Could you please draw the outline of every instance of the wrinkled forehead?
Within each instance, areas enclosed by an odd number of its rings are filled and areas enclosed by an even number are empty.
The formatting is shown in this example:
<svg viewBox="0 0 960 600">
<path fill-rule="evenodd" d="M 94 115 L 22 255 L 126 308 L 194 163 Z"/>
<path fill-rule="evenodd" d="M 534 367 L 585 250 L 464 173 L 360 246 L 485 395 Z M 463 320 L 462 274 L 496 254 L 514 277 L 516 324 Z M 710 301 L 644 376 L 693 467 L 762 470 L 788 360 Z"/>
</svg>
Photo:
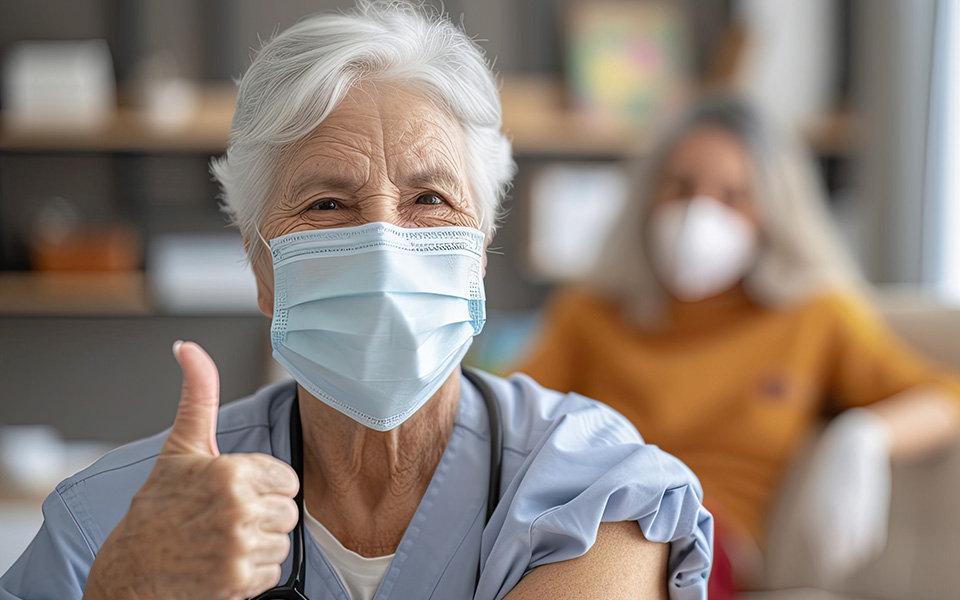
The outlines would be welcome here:
<svg viewBox="0 0 960 600">
<path fill-rule="evenodd" d="M 350 89 L 345 97 L 312 132 L 286 149 L 281 156 L 282 174 L 289 179 L 321 169 L 333 175 L 346 176 L 352 171 L 359 171 L 367 178 L 372 170 L 383 169 L 389 177 L 409 178 L 411 171 L 430 171 L 449 179 L 465 180 L 465 135 L 457 119 L 427 92 L 417 87 L 386 82 L 368 83 Z"/>
</svg>

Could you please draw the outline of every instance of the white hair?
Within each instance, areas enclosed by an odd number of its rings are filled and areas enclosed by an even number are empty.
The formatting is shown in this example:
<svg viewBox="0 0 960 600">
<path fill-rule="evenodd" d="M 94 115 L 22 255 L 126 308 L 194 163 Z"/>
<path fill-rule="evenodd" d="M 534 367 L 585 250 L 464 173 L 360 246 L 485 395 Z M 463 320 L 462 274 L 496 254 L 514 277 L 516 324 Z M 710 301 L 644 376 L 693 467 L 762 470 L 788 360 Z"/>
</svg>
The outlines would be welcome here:
<svg viewBox="0 0 960 600">
<path fill-rule="evenodd" d="M 720 127 L 738 138 L 752 159 L 758 189 L 755 198 L 763 243 L 756 262 L 744 281 L 744 289 L 754 301 L 769 307 L 786 307 L 823 294 L 840 291 L 865 296 L 868 285 L 839 241 L 824 201 L 825 194 L 808 153 L 793 139 L 773 129 L 754 106 L 736 97 L 714 97 L 695 106 L 670 128 L 648 156 L 631 171 L 634 194 L 617 220 L 585 284 L 621 303 L 626 317 L 641 327 L 654 328 L 662 325 L 667 293 L 654 273 L 644 235 L 647 231 L 650 206 L 665 163 L 679 143 L 695 130 L 704 127 Z"/>
<path fill-rule="evenodd" d="M 313 131 L 352 89 L 366 81 L 389 81 L 417 87 L 449 111 L 464 129 L 467 178 L 476 201 L 481 230 L 490 238 L 496 227 L 499 208 L 515 170 L 510 143 L 500 131 L 502 118 L 497 84 L 481 50 L 469 37 L 438 12 L 404 1 L 359 0 L 355 10 L 346 14 L 322 13 L 307 17 L 264 44 L 241 80 L 226 155 L 211 162 L 211 171 L 222 187 L 223 208 L 247 240 L 256 240 L 275 181 L 275 171 L 282 150 Z M 264 251 L 260 243 L 248 244 L 248 256 L 252 262 Z"/>
</svg>

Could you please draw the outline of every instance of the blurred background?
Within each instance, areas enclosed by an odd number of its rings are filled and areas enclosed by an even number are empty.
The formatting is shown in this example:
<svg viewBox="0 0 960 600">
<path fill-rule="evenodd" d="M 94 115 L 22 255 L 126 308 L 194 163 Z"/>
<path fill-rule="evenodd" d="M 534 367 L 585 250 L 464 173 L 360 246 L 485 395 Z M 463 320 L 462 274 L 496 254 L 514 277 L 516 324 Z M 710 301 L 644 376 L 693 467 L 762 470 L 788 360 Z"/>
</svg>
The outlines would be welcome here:
<svg viewBox="0 0 960 600">
<path fill-rule="evenodd" d="M 260 41 L 315 11 L 349 8 L 353 3 L 333 0 L 73 0 L 0 3 L 0 426 L 0 539 L 0 573 L 19 554 L 40 522 L 38 502 L 61 477 L 82 467 L 109 447 L 156 432 L 173 422 L 180 375 L 169 349 L 175 339 L 191 339 L 203 344 L 220 365 L 223 401 L 247 395 L 279 374 L 270 356 L 267 319 L 259 314 L 239 235 L 226 226 L 208 169 L 209 159 L 224 152 L 234 99 L 234 79 L 244 71 Z M 587 269 L 618 207 L 627 201 L 624 162 L 642 155 L 653 134 L 701 92 L 722 88 L 740 89 L 807 142 L 817 158 L 844 241 L 871 281 L 881 285 L 883 304 L 894 323 L 931 306 L 951 315 L 960 298 L 960 16 L 949 0 L 706 0 L 592 2 L 573 0 L 447 0 L 442 6 L 483 47 L 502 77 L 504 128 L 512 138 L 519 171 L 487 271 L 488 325 L 472 349 L 471 362 L 494 370 L 508 364 L 522 351 L 537 323 L 538 308 L 555 285 L 578 278 Z M 900 332 L 942 359 L 955 345 L 934 320 Z"/>
</svg>

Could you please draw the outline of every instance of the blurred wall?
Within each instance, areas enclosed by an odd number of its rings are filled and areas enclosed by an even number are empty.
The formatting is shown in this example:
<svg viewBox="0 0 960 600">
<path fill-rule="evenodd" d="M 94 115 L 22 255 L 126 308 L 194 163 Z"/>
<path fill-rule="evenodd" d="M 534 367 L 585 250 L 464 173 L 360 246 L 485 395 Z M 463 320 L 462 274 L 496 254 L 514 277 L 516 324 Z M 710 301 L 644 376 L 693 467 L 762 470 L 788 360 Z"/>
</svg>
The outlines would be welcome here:
<svg viewBox="0 0 960 600">
<path fill-rule="evenodd" d="M 182 317 L 166 316 L 125 317 L 0 317 L 0 364 L 3 370 L 0 424 L 41 423 L 55 425 L 66 439 L 124 443 L 159 432 L 173 424 L 182 379 L 171 349 L 172 340 L 187 339 L 200 343 L 218 362 L 223 404 L 250 394 L 266 381 L 268 320 L 261 316 Z"/>
<path fill-rule="evenodd" d="M 925 168 L 932 50 L 936 0 L 916 0 L 908 3 L 897 0 L 860 0 L 856 3 L 857 41 L 855 51 L 856 83 L 855 92 L 856 106 L 862 120 L 856 202 L 863 229 L 861 261 L 869 278 L 878 283 L 920 284 L 928 282 L 930 275 L 924 240 L 929 227 L 928 220 L 934 212 L 927 205 Z"/>
</svg>

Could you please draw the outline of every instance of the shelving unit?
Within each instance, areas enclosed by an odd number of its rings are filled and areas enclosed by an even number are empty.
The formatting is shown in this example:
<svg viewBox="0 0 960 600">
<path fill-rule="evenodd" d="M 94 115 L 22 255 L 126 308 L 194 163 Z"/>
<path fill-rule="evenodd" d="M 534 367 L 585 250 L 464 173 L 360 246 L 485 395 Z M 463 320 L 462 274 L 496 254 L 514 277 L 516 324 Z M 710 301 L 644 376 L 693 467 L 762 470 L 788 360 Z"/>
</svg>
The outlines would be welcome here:
<svg viewBox="0 0 960 600">
<path fill-rule="evenodd" d="M 0 111 L 0 152 L 211 153 L 224 152 L 235 102 L 234 87 L 208 86 L 202 90 L 197 111 L 179 127 L 164 130 L 153 126 L 145 113 L 137 109 L 121 108 L 115 116 L 101 127 L 71 130 L 11 125 Z M 505 77 L 501 89 L 504 129 L 511 138 L 517 155 L 581 158 L 626 156 L 644 149 L 652 131 L 617 122 L 589 119 L 566 108 L 562 84 L 556 79 L 532 77 Z M 806 126 L 803 133 L 814 151 L 822 154 L 845 155 L 852 149 L 855 131 L 854 118 L 847 112 L 837 112 L 825 115 Z"/>
<path fill-rule="evenodd" d="M 196 113 L 175 129 L 158 129 L 143 112 L 133 109 L 119 109 L 114 118 L 100 127 L 80 130 L 12 126 L 0 113 L 0 153 L 89 153 L 135 155 L 217 154 L 224 151 L 235 102 L 235 89 L 231 86 L 210 86 L 202 89 Z M 565 107 L 562 83 L 556 79 L 532 77 L 505 77 L 501 90 L 505 131 L 511 138 L 517 160 L 615 160 L 644 152 L 652 132 L 609 121 L 589 120 Z M 64 273 L 0 272 L 0 314 L 32 315 L 150 314 L 154 312 L 145 289 L 143 271 L 122 273 Z M 848 112 L 826 114 L 804 128 L 805 137 L 815 151 L 823 156 L 846 157 L 853 150 L 856 120 Z"/>
</svg>

